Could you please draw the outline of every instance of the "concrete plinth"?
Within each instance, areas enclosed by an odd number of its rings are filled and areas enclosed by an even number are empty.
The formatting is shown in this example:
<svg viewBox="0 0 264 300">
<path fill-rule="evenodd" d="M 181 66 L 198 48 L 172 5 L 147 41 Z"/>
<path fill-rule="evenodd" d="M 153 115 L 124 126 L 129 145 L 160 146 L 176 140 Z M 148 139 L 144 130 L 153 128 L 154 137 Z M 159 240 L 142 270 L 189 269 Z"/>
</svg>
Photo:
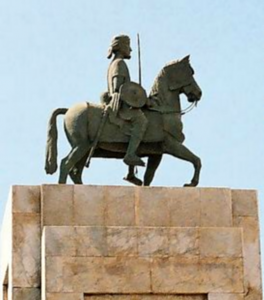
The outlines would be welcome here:
<svg viewBox="0 0 264 300">
<path fill-rule="evenodd" d="M 130 187 L 65 185 L 44 185 L 42 186 L 13 186 L 7 205 L 1 237 L 1 300 L 104 300 L 108 299 L 117 300 L 240 300 L 245 299 L 262 300 L 261 281 L 258 211 L 256 191 L 251 190 L 239 190 L 208 188 L 152 188 Z"/>
</svg>

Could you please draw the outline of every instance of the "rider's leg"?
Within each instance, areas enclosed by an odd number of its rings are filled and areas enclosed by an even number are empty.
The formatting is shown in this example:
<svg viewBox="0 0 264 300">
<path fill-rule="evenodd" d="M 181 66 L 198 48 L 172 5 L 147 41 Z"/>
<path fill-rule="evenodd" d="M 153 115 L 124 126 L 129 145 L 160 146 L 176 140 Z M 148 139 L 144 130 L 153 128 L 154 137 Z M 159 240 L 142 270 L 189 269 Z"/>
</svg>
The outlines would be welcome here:
<svg viewBox="0 0 264 300">
<path fill-rule="evenodd" d="M 131 112 L 133 114 L 130 120 L 132 124 L 131 138 L 130 139 L 126 154 L 124 158 L 124 161 L 127 165 L 132 166 L 144 166 L 145 164 L 136 154 L 136 152 L 142 140 L 145 133 L 147 127 L 148 121 L 143 112 L 139 109 L 132 109 Z"/>
</svg>

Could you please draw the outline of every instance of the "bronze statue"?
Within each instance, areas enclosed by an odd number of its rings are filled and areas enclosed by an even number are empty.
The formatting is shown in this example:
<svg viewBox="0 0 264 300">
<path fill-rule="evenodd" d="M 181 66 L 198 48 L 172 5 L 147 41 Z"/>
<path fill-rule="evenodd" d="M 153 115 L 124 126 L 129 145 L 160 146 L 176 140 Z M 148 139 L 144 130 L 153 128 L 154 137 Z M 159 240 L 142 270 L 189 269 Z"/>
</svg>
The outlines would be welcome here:
<svg viewBox="0 0 264 300">
<path fill-rule="evenodd" d="M 143 137 L 146 130 L 148 121 L 141 109 L 145 105 L 147 104 L 147 97 L 143 90 L 131 83 L 129 71 L 124 59 L 130 59 L 131 55 L 130 38 L 125 35 L 120 35 L 113 38 L 109 49 L 108 58 L 114 57 L 110 64 L 107 75 L 108 91 L 104 96 L 101 102 L 107 104 L 109 103 L 110 110 L 109 120 L 119 125 L 122 130 L 122 120 L 130 122 L 130 129 L 127 133 L 130 139 L 126 154 L 124 158 L 125 163 L 130 166 L 128 175 L 124 179 L 137 185 L 141 185 L 142 181 L 135 177 L 133 166 L 145 166 L 144 162 L 136 155 L 136 151 Z M 125 94 L 124 86 L 122 89 L 123 96 L 120 102 L 120 97 L 121 87 L 125 82 L 128 89 L 132 86 L 133 92 L 137 91 L 139 93 L 129 93 L 128 90 Z"/>
<path fill-rule="evenodd" d="M 201 166 L 201 160 L 183 145 L 184 137 L 182 131 L 180 95 L 182 93 L 186 95 L 189 102 L 195 103 L 201 99 L 202 91 L 193 77 L 194 72 L 189 62 L 189 56 L 177 61 L 172 61 L 164 67 L 155 79 L 154 84 L 148 98 L 144 89 L 138 84 L 131 81 L 128 69 L 124 59 L 129 59 L 131 50 L 129 37 L 121 35 L 113 38 L 109 51 L 109 58 L 114 55 L 108 70 L 108 90 L 101 98 L 102 104 L 98 105 L 84 102 L 76 105 L 68 109 L 64 108 L 57 109 L 53 112 L 49 121 L 45 169 L 48 174 L 53 174 L 57 169 L 57 132 L 56 117 L 61 114 L 65 114 L 64 125 L 66 135 L 72 147 L 71 151 L 61 162 L 60 168 L 59 183 L 66 183 L 69 174 L 74 184 L 82 184 L 82 174 L 85 164 L 89 165 L 91 157 L 98 157 L 124 159 L 125 163 L 129 166 L 128 180 L 135 184 L 141 184 L 140 180 L 134 176 L 134 166 L 143 166 L 144 164 L 140 157 L 148 157 L 147 168 L 144 176 L 143 185 L 147 186 L 151 184 L 163 154 L 169 154 L 192 163 L 195 171 L 191 182 L 184 186 L 194 186 L 198 185 Z"/>
</svg>

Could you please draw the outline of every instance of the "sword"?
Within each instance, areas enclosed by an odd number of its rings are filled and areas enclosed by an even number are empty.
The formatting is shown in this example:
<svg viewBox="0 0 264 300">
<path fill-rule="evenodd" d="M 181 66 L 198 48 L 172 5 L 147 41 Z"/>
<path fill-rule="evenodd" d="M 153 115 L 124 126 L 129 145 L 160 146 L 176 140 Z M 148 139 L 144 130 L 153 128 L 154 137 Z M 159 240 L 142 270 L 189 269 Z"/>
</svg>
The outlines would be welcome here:
<svg viewBox="0 0 264 300">
<path fill-rule="evenodd" d="M 91 149 L 90 150 L 89 155 L 86 161 L 85 166 L 88 168 L 90 164 L 91 159 L 94 153 L 100 137 L 105 124 L 108 117 L 108 109 L 106 109 L 103 111 L 102 118 L 97 132 L 94 142 L 93 140 L 93 145 Z"/>
</svg>

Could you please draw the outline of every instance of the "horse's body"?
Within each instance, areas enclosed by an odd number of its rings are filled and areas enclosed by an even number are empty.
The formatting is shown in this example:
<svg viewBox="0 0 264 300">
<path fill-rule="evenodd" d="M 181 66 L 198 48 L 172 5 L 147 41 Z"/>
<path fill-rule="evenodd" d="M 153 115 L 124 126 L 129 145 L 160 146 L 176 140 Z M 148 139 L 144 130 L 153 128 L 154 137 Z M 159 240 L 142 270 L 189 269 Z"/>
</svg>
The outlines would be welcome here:
<svg viewBox="0 0 264 300">
<path fill-rule="evenodd" d="M 142 157 L 147 156 L 148 160 L 147 169 L 144 178 L 144 185 L 150 185 L 163 154 L 170 154 L 178 158 L 186 160 L 190 162 L 194 165 L 195 171 L 190 186 L 195 186 L 198 184 L 201 165 L 199 158 L 189 151 L 186 147 L 182 145 L 184 138 L 182 131 L 180 99 L 179 98 L 180 93 L 185 93 L 189 101 L 198 101 L 201 96 L 201 91 L 193 77 L 193 71 L 189 64 L 189 56 L 180 61 L 172 63 L 164 68 L 156 79 L 150 95 L 151 99 L 155 102 L 154 109 L 158 111 L 147 110 L 143 110 L 148 120 L 148 127 L 144 136 L 143 140 L 138 149 L 137 154 Z M 66 183 L 68 173 L 75 184 L 83 183 L 81 178 L 83 169 L 94 140 L 96 140 L 97 133 L 101 123 L 104 107 L 101 105 L 97 105 L 86 103 L 80 103 L 68 109 L 58 109 L 54 111 L 50 119 L 48 135 L 46 162 L 46 172 L 51 174 L 55 172 L 57 168 L 56 158 L 57 156 L 57 138 L 56 117 L 60 114 L 65 114 L 64 123 L 66 135 L 72 147 L 71 152 L 61 161 L 59 183 Z M 107 119 L 101 131 L 99 139 L 94 152 L 93 157 L 115 158 L 123 158 L 126 152 L 130 137 L 125 130 L 121 130 L 118 126 L 112 123 Z M 130 123 L 126 122 L 123 127 L 129 129 Z"/>
<path fill-rule="evenodd" d="M 70 135 L 70 143 L 74 142 L 74 137 L 76 133 L 76 128 L 78 128 L 82 133 L 86 131 L 87 134 L 90 141 L 94 141 L 96 137 L 98 129 L 102 120 L 103 111 L 105 106 L 93 104 L 83 102 L 75 105 L 69 109 L 65 115 L 65 126 L 67 129 L 67 131 Z M 163 129 L 163 123 L 162 116 L 159 112 L 144 110 L 144 112 L 148 120 L 148 127 L 145 134 L 143 138 L 144 142 L 153 142 L 162 141 L 164 136 Z M 126 134 L 124 130 L 120 130 L 120 129 L 117 125 L 112 123 L 107 119 L 105 126 L 104 126 L 100 136 L 100 142 L 111 143 L 115 142 L 116 143 L 128 143 L 130 137 Z M 124 122 L 124 126 L 130 127 L 130 121 Z"/>
</svg>

